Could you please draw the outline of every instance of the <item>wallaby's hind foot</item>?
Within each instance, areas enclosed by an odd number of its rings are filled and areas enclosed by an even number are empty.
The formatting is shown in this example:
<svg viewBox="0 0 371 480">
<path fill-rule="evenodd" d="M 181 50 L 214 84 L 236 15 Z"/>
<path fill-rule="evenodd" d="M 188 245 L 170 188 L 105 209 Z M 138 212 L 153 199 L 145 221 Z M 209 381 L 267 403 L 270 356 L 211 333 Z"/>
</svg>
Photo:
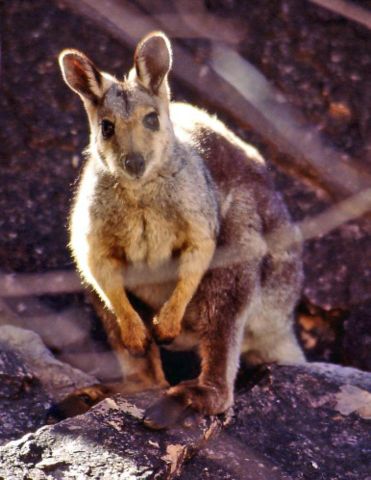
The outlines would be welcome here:
<svg viewBox="0 0 371 480">
<path fill-rule="evenodd" d="M 180 423 L 191 415 L 194 417 L 198 415 L 215 415 L 224 412 L 232 403 L 229 393 L 228 388 L 223 388 L 223 386 L 203 383 L 197 378 L 192 380 L 184 381 L 168 390 L 165 395 L 147 409 L 144 416 L 144 424 L 150 428 L 155 429 L 165 429 Z"/>
<path fill-rule="evenodd" d="M 48 423 L 55 423 L 64 419 L 85 413 L 93 406 L 105 398 L 113 394 L 107 386 L 100 384 L 93 385 L 81 388 L 75 391 L 70 394 L 60 402 L 52 405 L 48 411 L 47 414 Z"/>
<path fill-rule="evenodd" d="M 192 411 L 190 406 L 185 403 L 182 399 L 171 397 L 173 396 L 165 395 L 158 400 L 146 409 L 143 421 L 147 427 L 156 430 L 160 430 L 169 428 L 174 425 L 182 422 Z"/>
</svg>

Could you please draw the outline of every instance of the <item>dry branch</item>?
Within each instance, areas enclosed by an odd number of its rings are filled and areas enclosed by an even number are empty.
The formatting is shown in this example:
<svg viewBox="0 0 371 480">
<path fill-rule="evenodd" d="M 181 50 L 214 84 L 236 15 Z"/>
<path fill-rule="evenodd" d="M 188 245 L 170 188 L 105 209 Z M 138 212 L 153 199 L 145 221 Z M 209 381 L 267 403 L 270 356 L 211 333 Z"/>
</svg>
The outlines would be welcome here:
<svg viewBox="0 0 371 480">
<path fill-rule="evenodd" d="M 343 16 L 364 26 L 371 29 L 371 14 L 369 10 L 360 6 L 356 5 L 352 2 L 347 1 L 343 0 L 310 0 L 311 2 L 316 4 L 333 12 Z"/>
<path fill-rule="evenodd" d="M 276 145 L 282 151 L 288 154 L 284 162 L 277 155 L 274 161 L 279 162 L 279 167 L 287 173 L 310 183 L 334 199 L 342 199 L 370 186 L 370 173 L 366 171 L 360 172 L 350 166 L 348 161 L 341 158 L 341 152 L 333 151 L 324 148 L 314 130 L 305 125 L 299 128 L 295 127 L 299 113 L 290 113 L 290 124 L 286 123 L 285 128 L 277 128 L 282 118 L 288 118 L 285 108 L 276 98 L 276 94 L 262 74 L 251 65 L 236 54 L 233 50 L 229 49 L 214 48 L 214 61 L 209 64 L 196 63 L 192 55 L 183 47 L 174 43 L 174 62 L 173 73 L 178 79 L 197 92 L 212 108 L 227 114 L 243 129 L 251 126 L 270 142 Z M 79 2 L 65 1 L 72 9 L 77 9 L 107 29 L 133 50 L 139 38 L 153 30 L 162 29 L 171 36 L 179 36 L 170 25 L 176 24 L 179 28 L 179 22 L 184 22 L 184 5 L 183 16 L 175 16 L 170 20 L 160 15 L 149 16 L 127 1 L 109 0 L 103 3 L 96 0 L 83 0 Z M 199 36 L 212 39 L 216 32 L 206 24 L 202 29 L 199 21 L 190 15 L 180 31 L 187 29 L 187 36 L 194 30 Z M 247 85 L 255 87 L 255 92 L 260 88 L 260 97 L 254 98 L 245 94 Z M 237 65 L 244 70 L 243 79 L 234 77 L 234 69 Z M 340 178 L 333 177 L 336 170 L 341 172 Z M 224 67 L 220 61 L 220 56 L 224 56 Z M 245 87 L 244 94 L 241 94 L 241 85 Z M 225 68 L 226 62 L 229 62 L 230 68 Z"/>
<path fill-rule="evenodd" d="M 37 295 L 49 294 L 72 293 L 82 291 L 83 288 L 79 279 L 76 273 L 72 271 L 55 271 L 55 272 L 24 274 L 13 273 L 15 274 L 0 274 L 0 297 L 13 297 Z"/>
</svg>

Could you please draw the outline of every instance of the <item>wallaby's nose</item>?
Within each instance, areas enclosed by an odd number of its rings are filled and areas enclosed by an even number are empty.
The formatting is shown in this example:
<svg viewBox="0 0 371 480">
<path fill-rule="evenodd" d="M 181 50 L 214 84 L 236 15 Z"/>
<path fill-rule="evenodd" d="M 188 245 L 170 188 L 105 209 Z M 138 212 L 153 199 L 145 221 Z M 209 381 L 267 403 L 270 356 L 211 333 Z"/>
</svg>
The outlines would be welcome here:
<svg viewBox="0 0 371 480">
<path fill-rule="evenodd" d="M 145 168 L 145 163 L 144 159 L 142 155 L 138 153 L 131 153 L 127 155 L 125 155 L 123 160 L 124 162 L 124 166 L 127 172 L 131 175 L 139 178 L 143 175 Z"/>
</svg>

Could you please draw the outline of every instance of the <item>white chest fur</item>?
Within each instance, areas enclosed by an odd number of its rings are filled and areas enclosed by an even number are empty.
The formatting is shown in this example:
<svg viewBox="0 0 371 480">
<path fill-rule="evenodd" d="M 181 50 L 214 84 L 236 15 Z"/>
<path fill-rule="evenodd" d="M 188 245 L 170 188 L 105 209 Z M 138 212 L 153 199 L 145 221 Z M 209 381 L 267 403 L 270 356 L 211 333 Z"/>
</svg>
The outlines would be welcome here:
<svg viewBox="0 0 371 480">
<path fill-rule="evenodd" d="M 117 229 L 118 239 L 125 253 L 127 260 L 131 263 L 144 263 L 150 266 L 155 266 L 159 265 L 170 258 L 175 248 L 180 245 L 181 237 L 180 232 L 178 232 L 175 224 L 170 220 L 165 219 L 164 216 L 153 208 L 148 207 L 141 209 L 136 209 L 135 212 L 130 212 L 123 220 L 123 224 L 119 225 Z"/>
</svg>

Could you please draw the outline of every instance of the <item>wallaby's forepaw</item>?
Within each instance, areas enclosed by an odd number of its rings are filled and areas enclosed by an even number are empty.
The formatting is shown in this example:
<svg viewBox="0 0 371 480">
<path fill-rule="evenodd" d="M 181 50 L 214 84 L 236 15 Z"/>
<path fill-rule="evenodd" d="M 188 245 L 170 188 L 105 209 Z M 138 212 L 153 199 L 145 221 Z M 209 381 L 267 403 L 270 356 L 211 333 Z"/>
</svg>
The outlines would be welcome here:
<svg viewBox="0 0 371 480">
<path fill-rule="evenodd" d="M 185 381 L 169 389 L 165 395 L 146 410 L 144 417 L 144 424 L 150 428 L 155 429 L 166 429 L 184 420 L 188 415 L 192 414 L 196 411 L 204 415 L 214 415 L 224 412 L 232 404 L 232 395 L 228 395 L 228 389 L 221 386 L 208 384 L 204 385 L 197 379 L 193 380 Z"/>
<path fill-rule="evenodd" d="M 58 403 L 52 405 L 47 413 L 48 421 L 50 423 L 54 423 L 58 421 L 84 413 L 90 409 L 94 405 L 105 398 L 110 394 L 110 390 L 106 386 L 99 384 L 81 388 L 75 391 Z"/>
<path fill-rule="evenodd" d="M 154 317 L 153 322 L 154 335 L 158 343 L 170 343 L 180 334 L 181 330 L 181 325 L 183 313 L 177 306 L 174 306 L 170 303 L 166 303 L 163 307 L 158 315 Z"/>
<path fill-rule="evenodd" d="M 124 328 L 121 329 L 121 337 L 124 345 L 132 356 L 144 356 L 148 352 L 151 342 L 151 338 L 149 333 L 145 326 L 140 320 L 136 322 L 132 322 L 129 324 L 126 323 Z"/>
</svg>

